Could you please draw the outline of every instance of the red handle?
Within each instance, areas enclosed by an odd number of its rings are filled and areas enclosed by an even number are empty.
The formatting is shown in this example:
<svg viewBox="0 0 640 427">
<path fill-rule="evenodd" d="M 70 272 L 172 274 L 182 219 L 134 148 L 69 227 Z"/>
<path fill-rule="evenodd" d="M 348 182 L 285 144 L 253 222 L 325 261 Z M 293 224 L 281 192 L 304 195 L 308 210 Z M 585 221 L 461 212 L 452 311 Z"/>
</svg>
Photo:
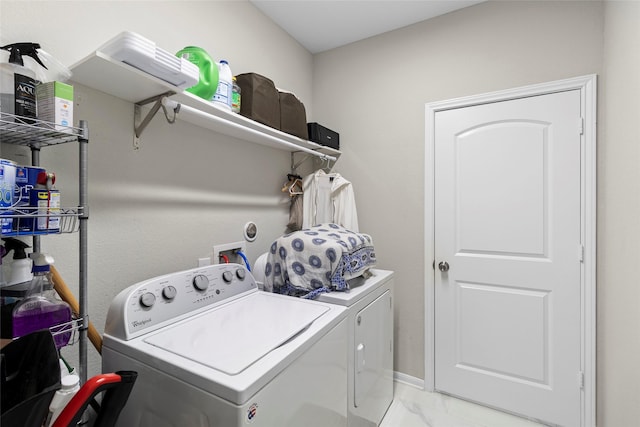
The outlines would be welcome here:
<svg viewBox="0 0 640 427">
<path fill-rule="evenodd" d="M 119 383 L 123 380 L 120 375 L 113 373 L 108 373 L 95 376 L 89 379 L 73 397 L 65 407 L 53 424 L 52 427 L 68 427 L 71 423 L 78 412 L 82 410 L 92 398 L 106 386 L 115 383 Z"/>
</svg>

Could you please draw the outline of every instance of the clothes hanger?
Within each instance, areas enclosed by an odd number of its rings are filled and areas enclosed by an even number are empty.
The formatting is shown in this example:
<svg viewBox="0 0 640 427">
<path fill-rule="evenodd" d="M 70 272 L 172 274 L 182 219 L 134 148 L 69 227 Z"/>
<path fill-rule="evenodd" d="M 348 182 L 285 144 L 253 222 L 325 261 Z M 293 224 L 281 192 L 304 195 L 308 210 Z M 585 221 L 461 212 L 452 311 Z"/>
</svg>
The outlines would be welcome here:
<svg viewBox="0 0 640 427">
<path fill-rule="evenodd" d="M 296 174 L 288 174 L 287 177 L 288 181 L 283 185 L 282 192 L 289 192 L 290 197 L 297 195 L 302 194 L 302 177 Z M 298 191 L 294 188 L 299 185 L 300 190 Z"/>
<path fill-rule="evenodd" d="M 331 164 L 331 160 L 328 158 L 323 158 L 323 164 L 325 160 L 327 164 L 321 168 L 327 174 L 331 172 L 332 168 Z"/>
<path fill-rule="evenodd" d="M 297 178 L 296 178 L 290 186 L 289 189 L 289 193 L 291 197 L 292 197 L 296 195 L 301 195 L 303 194 L 302 187 L 302 180 Z M 296 187 L 300 188 L 298 189 L 300 190 L 296 190 Z"/>
</svg>

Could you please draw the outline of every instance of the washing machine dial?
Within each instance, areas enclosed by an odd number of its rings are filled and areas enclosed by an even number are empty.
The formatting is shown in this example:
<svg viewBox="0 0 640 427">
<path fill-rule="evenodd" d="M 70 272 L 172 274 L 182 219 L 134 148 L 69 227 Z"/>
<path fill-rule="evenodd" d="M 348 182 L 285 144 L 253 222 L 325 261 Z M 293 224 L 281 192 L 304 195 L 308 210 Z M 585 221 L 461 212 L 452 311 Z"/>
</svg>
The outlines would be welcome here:
<svg viewBox="0 0 640 427">
<path fill-rule="evenodd" d="M 236 273 L 237 278 L 241 280 L 241 281 L 245 279 L 246 275 L 246 274 L 244 269 L 238 269 L 237 268 Z"/>
<path fill-rule="evenodd" d="M 232 282 L 233 278 L 233 273 L 230 271 L 224 271 L 222 277 L 224 282 L 228 284 L 229 284 Z"/>
<path fill-rule="evenodd" d="M 197 275 L 193 278 L 192 283 L 195 288 L 200 291 L 204 291 L 208 288 L 209 284 L 209 280 L 205 275 L 199 274 L 201 275 Z"/>
<path fill-rule="evenodd" d="M 162 295 L 164 299 L 170 301 L 174 299 L 177 293 L 176 287 L 172 286 L 166 286 L 168 287 L 164 287 L 162 291 Z"/>
<path fill-rule="evenodd" d="M 150 308 L 154 305 L 156 298 L 154 294 L 150 292 L 146 292 L 140 296 L 139 301 L 142 306 L 146 308 Z"/>
</svg>

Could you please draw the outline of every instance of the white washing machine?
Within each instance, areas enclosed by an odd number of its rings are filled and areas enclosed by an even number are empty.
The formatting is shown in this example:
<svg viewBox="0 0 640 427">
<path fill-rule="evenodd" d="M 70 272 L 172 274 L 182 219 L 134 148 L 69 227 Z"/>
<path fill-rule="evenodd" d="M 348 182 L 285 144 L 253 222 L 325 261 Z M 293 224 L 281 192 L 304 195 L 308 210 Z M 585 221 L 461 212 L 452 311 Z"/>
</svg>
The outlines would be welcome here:
<svg viewBox="0 0 640 427">
<path fill-rule="evenodd" d="M 393 337 L 394 327 L 393 300 L 394 284 L 392 271 L 372 269 L 370 278 L 359 277 L 349 281 L 350 287 L 349 292 L 335 292 L 320 294 L 316 300 L 340 306 L 347 307 L 349 372 L 348 373 L 348 404 L 349 408 L 348 423 L 349 427 L 370 427 L 379 425 L 393 400 Z"/>
<path fill-rule="evenodd" d="M 347 425 L 347 338 L 346 307 L 315 301 L 307 301 L 259 291 L 252 275 L 239 264 L 220 264 L 184 271 L 150 279 L 127 288 L 114 299 L 108 311 L 102 352 L 103 372 L 133 370 L 138 372 L 138 379 L 116 425 L 124 427 L 156 427 L 313 426 L 322 427 Z"/>
</svg>

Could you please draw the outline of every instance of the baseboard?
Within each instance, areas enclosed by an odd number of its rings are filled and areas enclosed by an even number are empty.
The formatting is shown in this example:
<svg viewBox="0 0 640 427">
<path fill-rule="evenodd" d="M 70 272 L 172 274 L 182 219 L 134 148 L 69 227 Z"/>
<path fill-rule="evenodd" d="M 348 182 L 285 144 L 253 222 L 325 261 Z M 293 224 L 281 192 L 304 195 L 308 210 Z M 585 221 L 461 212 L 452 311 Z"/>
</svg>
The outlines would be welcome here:
<svg viewBox="0 0 640 427">
<path fill-rule="evenodd" d="M 401 372 L 394 371 L 394 381 L 412 386 L 424 390 L 424 380 Z"/>
</svg>

